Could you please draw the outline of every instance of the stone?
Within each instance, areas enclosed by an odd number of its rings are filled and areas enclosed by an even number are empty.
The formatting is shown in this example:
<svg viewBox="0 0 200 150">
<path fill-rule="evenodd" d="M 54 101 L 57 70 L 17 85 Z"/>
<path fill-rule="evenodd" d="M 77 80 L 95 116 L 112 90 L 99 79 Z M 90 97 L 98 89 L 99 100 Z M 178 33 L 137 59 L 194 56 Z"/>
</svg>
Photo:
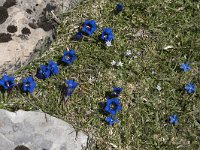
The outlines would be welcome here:
<svg viewBox="0 0 200 150">
<path fill-rule="evenodd" d="M 88 136 L 81 131 L 77 132 L 75 130 L 71 125 L 61 120 L 51 116 L 42 112 L 34 111 L 27 111 L 19 110 L 16 112 L 10 112 L 6 110 L 0 109 L 0 150 L 81 150 L 86 148 L 88 140 Z"/>
<path fill-rule="evenodd" d="M 18 0 L 0 0 L 0 60 L 0 73 L 2 74 L 9 73 L 13 73 L 22 66 L 26 65 L 31 60 L 37 57 L 36 52 L 41 53 L 49 48 L 49 46 L 54 39 L 55 38 L 54 31 L 58 24 L 52 17 L 52 10 L 57 17 L 68 10 L 80 0 Z"/>
</svg>

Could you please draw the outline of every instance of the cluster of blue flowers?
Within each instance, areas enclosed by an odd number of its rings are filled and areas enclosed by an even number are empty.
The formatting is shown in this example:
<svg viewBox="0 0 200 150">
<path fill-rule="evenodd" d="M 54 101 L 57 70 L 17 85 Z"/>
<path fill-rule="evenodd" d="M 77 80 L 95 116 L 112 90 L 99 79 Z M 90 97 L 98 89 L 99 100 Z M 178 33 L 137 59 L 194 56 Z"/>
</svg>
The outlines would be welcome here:
<svg viewBox="0 0 200 150">
<path fill-rule="evenodd" d="M 90 36 L 94 35 L 93 34 L 97 29 L 96 24 L 94 20 L 86 20 L 83 25 L 83 26 L 79 32 L 75 35 L 75 40 L 79 40 L 83 38 L 83 35 Z M 102 32 L 100 36 L 100 39 L 105 42 L 109 42 L 114 39 L 114 34 L 113 36 L 112 29 L 110 28 L 104 28 L 103 27 Z"/>
<path fill-rule="evenodd" d="M 195 91 L 195 85 L 193 83 L 189 83 L 185 86 L 185 90 L 189 93 L 194 93 Z M 190 68 L 189 63 L 184 63 L 180 66 L 180 70 L 181 69 L 185 72 L 189 71 L 190 69 L 191 71 L 191 66 Z"/>
<path fill-rule="evenodd" d="M 195 91 L 195 85 L 193 83 L 189 83 L 185 86 L 185 90 L 189 93 L 194 93 Z M 191 71 L 191 66 L 190 68 L 189 63 L 184 63 L 180 66 L 180 70 L 181 69 L 185 72 L 189 71 L 190 69 Z"/>
<path fill-rule="evenodd" d="M 47 65 L 40 65 L 38 70 L 36 74 L 36 77 L 40 79 L 44 79 L 48 78 L 53 75 L 55 75 L 59 73 L 59 69 L 57 63 L 56 63 L 52 60 L 50 60 Z M 34 90 L 36 86 L 36 84 L 32 76 L 28 76 L 30 77 L 24 78 L 22 79 L 22 83 L 18 85 L 23 92 L 29 93 L 33 93 Z M 0 87 L 1 87 L 5 90 L 11 90 L 16 85 L 14 81 L 16 79 L 7 75 L 4 75 L 0 80 Z M 61 61 L 67 65 L 69 65 L 74 61 L 76 60 L 75 50 L 65 50 L 61 59 Z M 72 94 L 74 90 L 77 86 L 78 85 L 75 81 L 71 80 L 66 80 L 65 82 L 67 86 L 65 89 L 65 94 L 64 92 L 65 99 L 65 103 L 67 99 Z"/>
<path fill-rule="evenodd" d="M 20 87 L 23 92 L 32 93 L 34 90 L 36 86 L 36 84 L 31 76 L 30 76 L 26 78 L 23 78 L 22 80 L 22 84 L 21 82 Z M 1 87 L 5 90 L 12 90 L 13 87 L 16 86 L 15 81 L 14 83 L 15 78 L 13 77 L 11 77 L 7 75 L 3 75 L 3 76 L 0 81 L 0 87 Z"/>
<path fill-rule="evenodd" d="M 113 87 L 113 92 L 112 90 L 111 97 L 113 98 L 107 98 L 106 100 L 106 104 L 104 108 L 104 111 L 110 115 L 104 120 L 110 125 L 112 125 L 116 122 L 119 122 L 117 121 L 119 120 L 115 119 L 115 115 L 118 114 L 116 113 L 122 109 L 119 99 L 117 98 L 120 94 L 122 92 L 122 88 L 120 87 Z"/>
<path fill-rule="evenodd" d="M 103 109 L 108 115 L 108 116 L 105 120 L 109 125 L 113 125 L 115 122 L 119 122 L 116 118 L 116 114 L 122 109 L 119 98 L 121 91 L 122 93 L 122 88 L 120 87 L 113 87 L 113 90 L 109 98 L 106 98 L 106 101 L 105 106 Z M 36 75 L 37 78 L 41 79 L 45 79 L 50 77 L 59 73 L 59 69 L 57 63 L 56 63 L 52 60 L 50 60 L 47 65 L 40 65 Z M 93 34 L 97 29 L 96 24 L 94 20 L 85 20 L 80 30 L 75 36 L 75 40 L 79 40 L 83 38 L 83 34 L 85 36 L 92 36 Z M 27 78 L 23 78 L 21 83 L 19 85 L 20 89 L 24 92 L 29 93 L 33 93 L 34 90 L 36 86 L 36 84 L 32 76 L 28 76 Z M 7 75 L 3 75 L 3 76 L 0 80 L 0 88 L 3 88 L 6 92 L 6 90 L 10 90 L 15 86 L 16 86 L 15 82 L 15 78 Z M 65 80 L 65 85 L 64 102 L 66 102 L 70 96 L 71 96 L 75 89 L 78 85 L 78 83 L 73 80 Z M 61 59 L 61 62 L 67 65 L 69 65 L 76 60 L 76 55 L 74 50 L 64 50 L 63 55 Z M 103 28 L 100 36 L 99 36 L 102 41 L 107 42 L 111 42 L 114 38 L 114 36 L 111 28 Z M 188 83 L 184 88 L 188 93 L 192 93 L 195 92 L 195 85 L 191 83 Z M 176 114 L 169 116 L 169 122 L 173 124 L 177 124 L 178 122 L 178 118 Z M 185 72 L 189 71 L 191 69 L 189 65 L 189 63 L 184 63 L 180 66 L 180 70 L 181 69 Z M 121 4 L 117 4 L 116 8 L 116 12 L 118 12 L 118 13 L 122 11 L 124 6 Z"/>
<path fill-rule="evenodd" d="M 50 60 L 47 65 L 40 65 L 40 67 L 38 68 L 40 68 L 37 73 L 36 76 L 41 79 L 49 78 L 50 76 L 58 74 L 59 72 L 58 66 L 54 61 Z"/>
<path fill-rule="evenodd" d="M 45 79 L 50 77 L 59 73 L 59 69 L 57 63 L 56 63 L 52 60 L 50 60 L 47 65 L 40 65 L 38 71 L 37 69 L 36 77 L 40 79 Z M 85 21 L 81 29 L 81 31 L 76 34 L 75 39 L 80 40 L 78 39 L 82 39 L 83 35 L 88 36 L 92 36 L 92 35 L 97 29 L 96 24 L 94 20 L 85 20 Z M 28 76 L 30 77 L 24 78 L 22 79 L 22 83 L 20 84 L 19 85 L 22 91 L 28 93 L 33 93 L 34 90 L 36 86 L 36 84 L 32 76 Z M 10 90 L 16 85 L 14 81 L 16 79 L 7 75 L 3 75 L 3 76 L 0 80 L 0 88 L 3 88 L 3 90 Z M 61 59 L 61 63 L 62 61 L 64 64 L 69 65 L 76 60 L 76 55 L 74 50 L 65 50 Z M 65 82 L 66 86 L 65 91 L 65 103 L 70 95 L 71 97 L 71 95 L 76 87 L 77 87 L 78 83 L 77 83 L 73 80 L 66 80 Z M 103 28 L 102 33 L 100 36 L 101 40 L 105 41 L 105 42 L 113 40 L 114 38 L 111 28 Z M 118 4 L 116 8 L 118 12 L 122 11 L 124 5 Z M 115 93 L 116 94 L 119 92 Z"/>
<path fill-rule="evenodd" d="M 187 92 L 187 93 L 191 94 L 189 93 L 194 93 L 195 91 L 195 85 L 191 83 L 188 83 L 184 88 Z M 190 68 L 189 63 L 183 63 L 182 65 L 181 63 L 180 69 L 184 71 L 184 72 L 188 72 L 187 71 L 191 70 L 191 66 Z M 178 122 L 178 118 L 176 114 L 173 115 L 169 117 L 170 123 L 175 124 L 179 123 Z"/>
</svg>

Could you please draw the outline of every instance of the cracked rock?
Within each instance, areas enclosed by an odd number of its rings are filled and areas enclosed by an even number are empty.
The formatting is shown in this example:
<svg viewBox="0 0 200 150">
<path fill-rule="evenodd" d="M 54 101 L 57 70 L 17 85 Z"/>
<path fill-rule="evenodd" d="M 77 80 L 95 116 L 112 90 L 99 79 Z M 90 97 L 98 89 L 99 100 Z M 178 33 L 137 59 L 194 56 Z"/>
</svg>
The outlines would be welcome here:
<svg viewBox="0 0 200 150">
<path fill-rule="evenodd" d="M 80 150 L 84 149 L 87 145 L 88 136 L 83 133 L 82 131 L 76 132 L 74 128 L 69 124 L 61 120 L 51 116 L 42 112 L 30 111 L 24 111 L 20 110 L 16 112 L 10 112 L 6 110 L 1 109 L 0 112 L 0 150 L 30 150 L 45 150 L 43 149 L 50 150 Z"/>
<path fill-rule="evenodd" d="M 0 0 L 0 74 L 8 73 L 12 73 L 23 65 L 20 64 L 26 64 L 35 57 L 37 57 L 34 52 L 35 52 L 39 46 L 40 53 L 41 53 L 49 48 L 49 46 L 54 39 L 55 35 L 54 36 L 55 31 L 54 31 L 58 23 L 47 15 L 50 15 L 50 11 L 54 11 L 55 15 L 57 16 L 65 12 L 73 6 L 80 0 Z M 44 47 L 45 43 L 49 43 L 48 45 Z"/>
</svg>

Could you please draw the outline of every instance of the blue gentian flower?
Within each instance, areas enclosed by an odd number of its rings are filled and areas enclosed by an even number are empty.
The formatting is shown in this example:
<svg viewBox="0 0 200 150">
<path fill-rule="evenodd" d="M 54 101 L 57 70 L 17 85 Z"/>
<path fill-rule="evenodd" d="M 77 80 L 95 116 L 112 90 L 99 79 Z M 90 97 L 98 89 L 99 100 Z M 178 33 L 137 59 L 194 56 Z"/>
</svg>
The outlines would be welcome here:
<svg viewBox="0 0 200 150">
<path fill-rule="evenodd" d="M 26 92 L 32 93 L 34 90 L 36 86 L 36 84 L 31 76 L 27 77 L 29 78 L 23 78 L 22 81 L 22 89 L 25 93 Z"/>
<path fill-rule="evenodd" d="M 113 125 L 116 121 L 117 122 L 119 121 L 113 117 L 115 116 L 112 115 L 110 116 L 108 116 L 105 120 L 109 125 Z"/>
<path fill-rule="evenodd" d="M 103 28 L 102 31 L 102 33 L 100 37 L 102 40 L 106 42 L 109 41 L 113 40 L 114 38 L 112 31 L 112 29 L 110 28 Z"/>
<path fill-rule="evenodd" d="M 122 88 L 120 87 L 115 87 L 117 86 L 113 87 L 113 90 L 112 95 L 118 97 L 122 91 Z"/>
<path fill-rule="evenodd" d="M 189 65 L 189 63 L 184 63 L 180 66 L 180 70 L 181 69 L 185 72 L 189 71 L 191 69 Z"/>
<path fill-rule="evenodd" d="M 118 98 L 113 98 L 111 99 L 107 99 L 105 109 L 104 107 L 104 111 L 106 111 L 106 112 L 111 114 L 114 115 L 120 110 L 122 109 L 121 105 Z"/>
<path fill-rule="evenodd" d="M 191 83 L 187 83 L 189 84 L 186 86 L 185 85 L 185 89 L 188 93 L 192 93 L 195 92 L 195 85 Z"/>
<path fill-rule="evenodd" d="M 122 11 L 124 6 L 122 5 L 124 4 L 119 4 L 121 3 L 117 4 L 116 8 L 117 12 L 121 12 Z"/>
<path fill-rule="evenodd" d="M 94 20 L 85 20 L 84 24 L 81 30 L 82 32 L 83 33 L 84 33 L 90 36 L 92 35 L 95 30 L 96 32 L 97 27 L 96 29 L 96 24 Z"/>
<path fill-rule="evenodd" d="M 67 89 L 66 94 L 67 96 L 71 96 L 71 95 L 76 87 L 78 86 L 78 83 L 73 80 L 66 80 L 65 82 L 67 85 Z"/>
<path fill-rule="evenodd" d="M 169 120 L 171 124 L 177 124 L 178 122 L 178 120 L 177 115 L 173 115 L 169 117 Z"/>
<path fill-rule="evenodd" d="M 63 52 L 63 56 L 61 60 L 67 64 L 70 65 L 75 59 L 76 61 L 76 56 L 74 50 L 68 50 L 70 51 L 65 51 Z"/>
<path fill-rule="evenodd" d="M 73 80 L 66 80 L 65 82 L 67 86 L 66 90 L 65 91 L 65 102 L 66 102 L 68 97 L 71 96 L 74 90 L 78 85 L 78 83 Z"/>
<path fill-rule="evenodd" d="M 0 87 L 1 85 L 4 89 L 5 90 L 11 89 L 14 85 L 15 86 L 14 80 L 15 78 L 14 77 L 10 77 L 6 75 L 5 75 L 1 78 L 0 83 Z"/>
<path fill-rule="evenodd" d="M 49 77 L 51 72 L 50 68 L 48 67 L 50 66 L 40 65 L 40 67 L 38 68 L 40 68 L 37 73 L 36 76 L 41 79 L 44 79 Z"/>
<path fill-rule="evenodd" d="M 83 38 L 83 36 L 81 32 L 79 32 L 74 36 L 74 40 L 78 41 L 79 40 Z"/>
<path fill-rule="evenodd" d="M 59 71 L 58 66 L 54 61 L 50 60 L 48 64 L 48 68 L 50 69 L 50 73 L 51 75 L 55 75 L 58 74 Z"/>
</svg>

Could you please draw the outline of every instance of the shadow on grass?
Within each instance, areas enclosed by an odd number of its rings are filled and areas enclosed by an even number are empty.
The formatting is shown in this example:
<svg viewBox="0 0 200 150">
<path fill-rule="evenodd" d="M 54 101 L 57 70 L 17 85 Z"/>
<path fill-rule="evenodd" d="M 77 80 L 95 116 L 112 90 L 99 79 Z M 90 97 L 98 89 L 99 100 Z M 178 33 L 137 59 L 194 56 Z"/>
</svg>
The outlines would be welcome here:
<svg viewBox="0 0 200 150">
<path fill-rule="evenodd" d="M 60 101 L 59 102 L 60 104 L 64 102 L 66 105 L 67 101 L 71 98 L 69 96 L 66 102 L 65 99 L 65 95 L 67 88 L 65 85 L 66 84 L 60 84 L 62 85 L 58 85 L 60 86 L 58 87 L 61 92 L 61 96 L 62 96 Z"/>
<path fill-rule="evenodd" d="M 117 97 L 115 93 L 114 95 L 114 93 L 110 91 L 106 91 L 105 93 L 105 97 L 108 99 L 116 98 Z"/>
<path fill-rule="evenodd" d="M 7 90 L 6 90 L 2 87 L 0 87 L 0 92 L 4 95 L 5 95 L 6 91 L 9 96 L 13 91 L 14 89 L 19 90 L 21 94 L 23 93 L 22 88 L 22 83 L 18 83 L 20 84 L 16 84 L 16 85 L 12 87 Z"/>
<path fill-rule="evenodd" d="M 180 66 L 176 66 L 175 71 L 178 73 L 182 73 L 184 71 L 180 69 Z"/>
<path fill-rule="evenodd" d="M 107 116 L 110 114 L 106 112 L 105 113 L 104 109 L 106 105 L 106 102 L 100 102 L 98 103 L 99 107 L 98 112 L 106 117 Z M 106 121 L 104 119 L 101 120 Z"/>
<path fill-rule="evenodd" d="M 119 15 L 121 12 L 122 14 L 122 11 L 118 11 L 115 9 L 110 12 L 110 16 Z"/>
</svg>

